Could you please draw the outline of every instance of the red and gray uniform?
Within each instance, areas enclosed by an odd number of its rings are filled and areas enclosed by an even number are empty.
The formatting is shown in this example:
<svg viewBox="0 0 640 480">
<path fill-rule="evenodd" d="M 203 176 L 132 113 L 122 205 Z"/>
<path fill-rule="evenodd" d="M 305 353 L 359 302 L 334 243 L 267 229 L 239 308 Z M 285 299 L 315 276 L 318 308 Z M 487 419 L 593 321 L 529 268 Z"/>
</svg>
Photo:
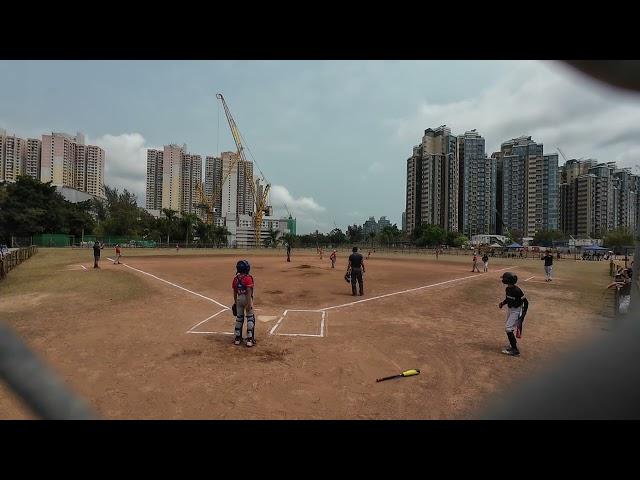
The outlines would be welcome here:
<svg viewBox="0 0 640 480">
<path fill-rule="evenodd" d="M 237 315 L 236 317 L 235 332 L 236 337 L 241 337 L 244 320 L 247 319 L 247 339 L 255 340 L 255 317 L 252 308 L 248 308 L 249 299 L 248 296 L 248 288 L 255 288 L 253 276 L 247 274 L 237 273 L 232 282 L 232 288 L 237 294 L 236 303 Z"/>
</svg>

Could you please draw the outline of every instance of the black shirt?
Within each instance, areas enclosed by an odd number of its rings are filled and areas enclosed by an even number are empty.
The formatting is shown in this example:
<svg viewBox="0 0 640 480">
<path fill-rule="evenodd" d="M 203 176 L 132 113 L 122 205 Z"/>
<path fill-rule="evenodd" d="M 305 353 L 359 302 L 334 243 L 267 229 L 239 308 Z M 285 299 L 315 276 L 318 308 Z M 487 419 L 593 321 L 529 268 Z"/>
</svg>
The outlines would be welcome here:
<svg viewBox="0 0 640 480">
<path fill-rule="evenodd" d="M 95 257 L 99 257 L 100 255 L 100 251 L 101 249 L 99 245 L 94 245 L 93 248 Z"/>
<path fill-rule="evenodd" d="M 482 257 L 483 262 L 487 262 L 489 258 L 486 254 Z"/>
<path fill-rule="evenodd" d="M 553 256 L 549 254 L 548 254 L 544 256 L 543 259 L 545 263 L 544 265 L 547 266 L 552 266 L 553 262 Z"/>
<path fill-rule="evenodd" d="M 516 285 L 508 285 L 505 290 L 506 295 L 505 302 L 509 307 L 514 308 L 520 307 L 523 303 L 523 299 L 524 295 L 523 291 Z"/>
<path fill-rule="evenodd" d="M 362 266 L 363 261 L 363 257 L 360 253 L 354 252 L 356 253 L 352 253 L 349 257 L 349 260 L 352 268 L 361 268 Z"/>
</svg>

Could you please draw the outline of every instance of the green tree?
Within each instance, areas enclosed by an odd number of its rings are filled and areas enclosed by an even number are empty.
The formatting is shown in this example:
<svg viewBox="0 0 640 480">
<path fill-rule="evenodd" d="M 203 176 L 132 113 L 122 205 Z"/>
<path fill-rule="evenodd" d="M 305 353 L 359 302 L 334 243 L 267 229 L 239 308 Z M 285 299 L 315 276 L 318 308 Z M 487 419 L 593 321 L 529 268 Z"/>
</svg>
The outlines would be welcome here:
<svg viewBox="0 0 640 480">
<path fill-rule="evenodd" d="M 363 230 L 361 225 L 353 225 L 347 227 L 347 231 L 346 235 L 348 238 L 350 243 L 354 244 L 357 243 L 363 239 Z"/>
<path fill-rule="evenodd" d="M 183 212 L 179 220 L 179 224 L 182 232 L 185 237 L 185 242 L 188 246 L 190 235 L 192 238 L 194 228 L 197 224 L 198 220 L 198 216 L 192 213 L 187 213 Z"/>
<path fill-rule="evenodd" d="M 268 247 L 270 246 L 275 249 L 278 243 L 278 234 L 281 232 L 278 230 L 273 230 L 271 227 L 268 232 L 268 237 L 266 238 L 265 247 Z"/>
<path fill-rule="evenodd" d="M 539 231 L 534 235 L 533 242 L 534 245 L 548 247 L 553 246 L 554 242 L 564 239 L 563 233 L 558 230 L 546 230 L 544 229 Z"/>
<path fill-rule="evenodd" d="M 292 249 L 297 244 L 297 240 L 296 236 L 291 233 L 287 233 L 283 235 L 281 239 L 285 245 L 289 245 Z"/>
<path fill-rule="evenodd" d="M 348 239 L 346 235 L 338 228 L 334 228 L 334 229 L 330 231 L 327 237 L 332 246 L 339 246 L 343 244 L 347 243 Z"/>
<path fill-rule="evenodd" d="M 615 230 L 608 232 L 604 238 L 604 245 L 617 251 L 619 251 L 624 247 L 630 247 L 634 245 L 634 236 L 628 229 L 620 228 Z"/>
<path fill-rule="evenodd" d="M 170 234 L 173 227 L 177 218 L 177 211 L 171 209 L 163 208 L 162 212 L 165 217 L 162 225 L 167 233 L 167 246 L 170 241 Z"/>
</svg>

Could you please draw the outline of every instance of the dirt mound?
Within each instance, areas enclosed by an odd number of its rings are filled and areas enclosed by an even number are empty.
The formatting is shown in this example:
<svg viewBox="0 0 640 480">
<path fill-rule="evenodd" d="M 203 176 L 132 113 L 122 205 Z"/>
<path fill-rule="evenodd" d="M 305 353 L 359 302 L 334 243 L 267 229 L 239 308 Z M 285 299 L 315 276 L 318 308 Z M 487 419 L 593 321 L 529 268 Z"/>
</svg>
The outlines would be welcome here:
<svg viewBox="0 0 640 480">
<path fill-rule="evenodd" d="M 270 294 L 283 294 L 284 292 L 280 290 L 265 290 L 265 293 Z"/>
<path fill-rule="evenodd" d="M 300 265 L 294 268 L 302 269 L 306 269 L 313 268 L 311 265 L 305 264 L 301 264 L 303 265 Z"/>
</svg>

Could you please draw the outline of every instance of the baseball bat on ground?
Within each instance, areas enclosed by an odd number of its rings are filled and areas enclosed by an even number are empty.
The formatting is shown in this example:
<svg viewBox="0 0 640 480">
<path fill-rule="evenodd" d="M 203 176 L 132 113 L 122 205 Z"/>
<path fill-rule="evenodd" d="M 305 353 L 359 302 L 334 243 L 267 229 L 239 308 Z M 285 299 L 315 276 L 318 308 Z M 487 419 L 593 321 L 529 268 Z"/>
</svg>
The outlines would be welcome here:
<svg viewBox="0 0 640 480">
<path fill-rule="evenodd" d="M 412 369 L 404 371 L 401 374 L 385 377 L 377 379 L 376 382 L 379 382 L 396 378 L 405 377 L 416 375 L 420 373 L 420 369 Z"/>
</svg>

